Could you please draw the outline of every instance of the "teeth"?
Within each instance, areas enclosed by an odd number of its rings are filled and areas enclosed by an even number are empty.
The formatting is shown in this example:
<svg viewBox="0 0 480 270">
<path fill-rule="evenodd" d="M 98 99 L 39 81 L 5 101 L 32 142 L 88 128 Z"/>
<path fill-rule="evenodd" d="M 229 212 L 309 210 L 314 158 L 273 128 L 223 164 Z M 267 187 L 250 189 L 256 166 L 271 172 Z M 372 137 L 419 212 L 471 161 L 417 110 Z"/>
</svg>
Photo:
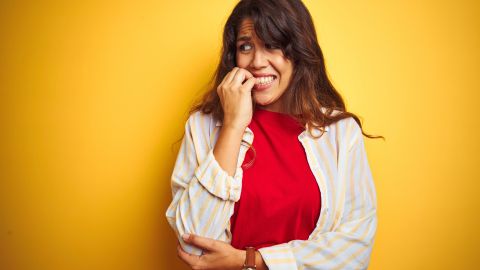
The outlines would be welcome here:
<svg viewBox="0 0 480 270">
<path fill-rule="evenodd" d="M 269 76 L 265 77 L 258 77 L 257 80 L 256 84 L 266 84 L 270 83 L 274 80 L 274 76 Z"/>
</svg>

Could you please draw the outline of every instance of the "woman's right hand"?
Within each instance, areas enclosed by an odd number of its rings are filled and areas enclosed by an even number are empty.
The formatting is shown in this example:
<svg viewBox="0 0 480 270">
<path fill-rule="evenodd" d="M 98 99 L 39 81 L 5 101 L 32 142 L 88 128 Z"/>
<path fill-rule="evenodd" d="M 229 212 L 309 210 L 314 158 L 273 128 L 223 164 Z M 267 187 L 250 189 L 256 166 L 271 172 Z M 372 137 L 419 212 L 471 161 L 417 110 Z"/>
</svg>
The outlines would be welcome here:
<svg viewBox="0 0 480 270">
<path fill-rule="evenodd" d="M 250 72 L 245 69 L 237 67 L 235 67 L 228 73 L 227 73 L 223 80 L 217 88 L 217 90 L 224 113 L 223 124 L 224 127 L 232 128 L 243 132 L 251 121 L 253 113 L 252 102 L 252 96 L 251 92 L 256 80 L 256 79 Z M 246 80 L 246 83 L 242 82 Z"/>
</svg>

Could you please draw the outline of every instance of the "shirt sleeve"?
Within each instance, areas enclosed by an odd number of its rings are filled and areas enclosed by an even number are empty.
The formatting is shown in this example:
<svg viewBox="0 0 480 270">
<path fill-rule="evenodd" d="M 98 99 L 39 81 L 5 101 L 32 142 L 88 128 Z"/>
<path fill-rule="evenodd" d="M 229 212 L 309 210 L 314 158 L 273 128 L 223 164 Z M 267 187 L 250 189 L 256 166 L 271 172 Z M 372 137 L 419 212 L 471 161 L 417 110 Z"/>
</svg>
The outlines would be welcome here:
<svg viewBox="0 0 480 270">
<path fill-rule="evenodd" d="M 344 167 L 339 169 L 345 170 L 343 180 L 345 185 L 343 209 L 339 221 L 334 230 L 326 232 L 318 232 L 317 228 L 310 236 L 308 240 L 294 240 L 290 242 L 258 249 L 270 270 L 319 269 L 367 269 L 377 225 L 376 206 L 376 194 L 362 135 L 358 128 L 352 145 L 347 152 Z"/>
<path fill-rule="evenodd" d="M 213 147 L 209 146 L 208 128 L 208 123 L 198 115 L 192 114 L 185 125 L 185 133 L 175 164 L 171 178 L 171 186 L 173 199 L 166 212 L 166 216 L 170 225 L 175 232 L 183 249 L 190 254 L 201 255 L 202 250 L 183 241 L 181 236 L 185 233 L 190 233 L 214 239 L 224 240 L 228 239 L 226 228 L 234 209 L 234 203 L 239 200 L 241 191 L 242 168 L 238 168 L 233 177 L 220 167 L 213 154 Z"/>
</svg>

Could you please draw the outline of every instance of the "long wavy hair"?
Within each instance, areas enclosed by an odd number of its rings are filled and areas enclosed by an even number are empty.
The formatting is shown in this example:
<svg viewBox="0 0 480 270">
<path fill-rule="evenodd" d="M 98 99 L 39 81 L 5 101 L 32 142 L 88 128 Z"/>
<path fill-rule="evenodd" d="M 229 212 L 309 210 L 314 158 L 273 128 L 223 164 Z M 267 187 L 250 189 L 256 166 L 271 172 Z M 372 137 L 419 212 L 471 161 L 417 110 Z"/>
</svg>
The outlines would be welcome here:
<svg viewBox="0 0 480 270">
<path fill-rule="evenodd" d="M 369 138 L 385 138 L 381 136 L 374 136 L 364 133 L 360 119 L 354 113 L 348 112 L 343 99 L 328 78 L 323 54 L 318 42 L 316 32 L 311 15 L 305 5 L 299 0 L 241 0 L 235 6 L 224 27 L 223 36 L 223 44 L 220 61 L 216 70 L 209 83 L 207 91 L 190 109 L 189 114 L 200 111 L 206 114 L 212 114 L 215 119 L 223 121 L 223 110 L 217 92 L 217 88 L 227 73 L 236 66 L 236 40 L 239 27 L 244 19 L 252 19 L 257 36 L 264 42 L 281 49 L 286 58 L 292 61 L 294 68 L 291 80 L 282 97 L 286 112 L 304 126 L 308 124 L 308 132 L 313 136 L 312 129 L 316 128 L 322 131 L 319 136 L 323 135 L 324 127 L 348 117 L 353 117 L 362 130 L 362 134 Z M 339 113 L 333 113 L 335 109 Z"/>
</svg>

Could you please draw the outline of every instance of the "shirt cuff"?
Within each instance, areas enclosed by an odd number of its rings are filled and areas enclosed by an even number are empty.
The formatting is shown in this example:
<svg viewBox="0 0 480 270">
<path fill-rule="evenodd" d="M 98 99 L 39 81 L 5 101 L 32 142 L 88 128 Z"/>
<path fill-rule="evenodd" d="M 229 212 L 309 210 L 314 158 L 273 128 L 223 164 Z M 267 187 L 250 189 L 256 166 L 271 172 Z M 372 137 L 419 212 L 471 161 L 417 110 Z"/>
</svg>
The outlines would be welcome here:
<svg viewBox="0 0 480 270">
<path fill-rule="evenodd" d="M 297 266 L 295 257 L 289 245 L 287 244 L 280 244 L 272 246 L 258 249 L 266 265 L 268 266 L 269 270 L 294 270 L 298 269 Z"/>
<path fill-rule="evenodd" d="M 224 200 L 230 200 L 235 202 L 239 200 L 241 192 L 243 171 L 241 167 L 237 167 L 235 174 L 232 178 L 219 164 L 215 158 L 213 153 L 213 149 L 211 149 L 205 158 L 200 164 L 195 171 L 195 176 L 204 188 L 214 195 Z"/>
</svg>

